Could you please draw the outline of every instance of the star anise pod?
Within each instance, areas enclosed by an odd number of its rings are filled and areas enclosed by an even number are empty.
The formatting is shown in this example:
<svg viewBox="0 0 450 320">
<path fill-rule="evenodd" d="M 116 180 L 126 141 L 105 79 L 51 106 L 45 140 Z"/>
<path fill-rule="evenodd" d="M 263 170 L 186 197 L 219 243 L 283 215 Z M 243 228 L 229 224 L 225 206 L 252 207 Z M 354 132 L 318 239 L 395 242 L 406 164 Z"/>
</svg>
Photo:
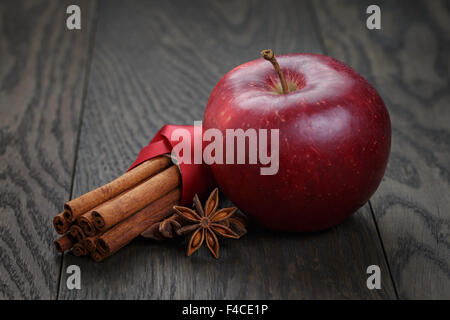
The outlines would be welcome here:
<svg viewBox="0 0 450 320">
<path fill-rule="evenodd" d="M 194 203 L 195 211 L 189 208 L 175 205 L 174 209 L 178 215 L 193 224 L 186 225 L 177 230 L 177 234 L 184 235 L 192 232 L 187 251 L 187 256 L 191 255 L 200 248 L 204 241 L 216 260 L 219 256 L 219 243 L 217 235 L 227 238 L 237 239 L 246 232 L 244 223 L 237 218 L 230 218 L 236 213 L 236 207 L 217 209 L 219 200 L 217 187 L 211 194 L 203 208 L 197 195 L 195 195 L 193 202 Z M 230 224 L 237 224 L 241 229 L 241 235 L 237 233 L 230 228 Z"/>
<path fill-rule="evenodd" d="M 156 240 L 162 240 L 171 239 L 178 235 L 178 231 L 181 227 L 180 221 L 181 219 L 178 214 L 174 214 L 168 218 L 164 219 L 163 221 L 159 221 L 155 223 L 141 234 L 143 237 L 150 238 Z"/>
</svg>

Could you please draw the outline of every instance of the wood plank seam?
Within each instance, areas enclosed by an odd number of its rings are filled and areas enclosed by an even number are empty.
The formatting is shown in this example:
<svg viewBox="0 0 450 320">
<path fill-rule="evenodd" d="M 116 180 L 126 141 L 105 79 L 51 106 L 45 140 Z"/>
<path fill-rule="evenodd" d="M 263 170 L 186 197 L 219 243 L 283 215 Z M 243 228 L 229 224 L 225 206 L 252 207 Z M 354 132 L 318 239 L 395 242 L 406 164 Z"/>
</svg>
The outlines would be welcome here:
<svg viewBox="0 0 450 320">
<path fill-rule="evenodd" d="M 399 296 L 396 285 L 390 266 L 388 258 L 383 241 L 379 228 L 374 212 L 371 202 L 371 200 L 368 201 L 368 202 L 372 218 L 375 225 L 380 244 L 382 248 L 385 261 L 388 271 L 393 287 L 395 294 L 397 300 L 399 300 Z"/>
<path fill-rule="evenodd" d="M 78 128 L 75 145 L 75 155 L 73 160 L 72 169 L 71 181 L 70 186 L 69 199 L 72 199 L 73 195 L 76 167 L 77 162 L 80 143 L 80 137 L 82 128 L 83 116 L 85 108 L 87 92 L 89 85 L 91 66 L 95 42 L 98 18 L 98 14 L 101 6 L 97 3 L 96 9 L 92 19 L 92 30 L 90 35 L 88 53 L 87 58 L 86 69 L 84 79 L 84 84 L 82 98 L 82 103 L 78 121 Z M 57 290 L 55 300 L 59 300 L 59 296 L 62 283 L 64 259 L 67 253 L 61 255 L 59 274 L 57 286 Z"/>
<path fill-rule="evenodd" d="M 399 298 L 396 285 L 391 270 L 387 254 L 385 250 L 384 242 L 380 233 L 379 229 L 374 213 L 371 202 L 369 198 L 368 204 L 370 209 L 370 213 L 372 217 L 376 230 L 378 237 L 379 242 L 382 249 L 385 262 L 388 269 L 389 277 L 393 287 L 396 299 L 398 300 Z M 328 49 L 325 43 L 325 41 L 322 28 L 319 23 L 319 19 L 317 13 L 316 8 L 312 5 L 311 0 L 308 0 L 307 3 L 312 16 L 311 20 L 315 26 L 318 31 L 318 37 L 323 51 L 325 55 L 329 55 Z"/>
</svg>

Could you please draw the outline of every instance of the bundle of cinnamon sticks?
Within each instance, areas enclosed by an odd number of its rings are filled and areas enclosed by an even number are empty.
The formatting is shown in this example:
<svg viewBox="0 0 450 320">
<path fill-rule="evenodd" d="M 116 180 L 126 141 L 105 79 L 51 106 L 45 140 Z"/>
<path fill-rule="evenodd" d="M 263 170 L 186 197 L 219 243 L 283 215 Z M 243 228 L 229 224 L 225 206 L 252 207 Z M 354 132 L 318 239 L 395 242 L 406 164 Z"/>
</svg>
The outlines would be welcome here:
<svg viewBox="0 0 450 320">
<path fill-rule="evenodd" d="M 54 217 L 53 224 L 57 233 L 63 235 L 54 241 L 56 250 L 61 253 L 71 249 L 73 254 L 77 256 L 89 255 L 93 259 L 98 262 L 113 254 L 154 224 L 165 219 L 173 213 L 173 206 L 178 204 L 181 196 L 181 177 L 178 169 L 167 156 L 161 156 L 149 160 L 145 162 L 111 182 L 68 202 L 64 206 L 64 211 Z"/>
</svg>

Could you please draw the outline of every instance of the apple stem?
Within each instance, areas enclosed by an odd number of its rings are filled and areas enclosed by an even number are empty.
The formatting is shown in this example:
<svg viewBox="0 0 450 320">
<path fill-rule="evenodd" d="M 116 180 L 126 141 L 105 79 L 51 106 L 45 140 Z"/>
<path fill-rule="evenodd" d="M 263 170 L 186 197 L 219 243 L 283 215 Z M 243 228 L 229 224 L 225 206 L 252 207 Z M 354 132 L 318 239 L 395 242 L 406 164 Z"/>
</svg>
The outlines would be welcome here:
<svg viewBox="0 0 450 320">
<path fill-rule="evenodd" d="M 275 57 L 275 56 L 274 52 L 270 49 L 266 49 L 262 51 L 261 50 L 261 54 L 264 59 L 267 60 L 272 63 L 272 64 L 274 68 L 277 72 L 279 77 L 283 92 L 283 94 L 287 94 L 288 92 L 288 86 L 283 73 Z"/>
</svg>

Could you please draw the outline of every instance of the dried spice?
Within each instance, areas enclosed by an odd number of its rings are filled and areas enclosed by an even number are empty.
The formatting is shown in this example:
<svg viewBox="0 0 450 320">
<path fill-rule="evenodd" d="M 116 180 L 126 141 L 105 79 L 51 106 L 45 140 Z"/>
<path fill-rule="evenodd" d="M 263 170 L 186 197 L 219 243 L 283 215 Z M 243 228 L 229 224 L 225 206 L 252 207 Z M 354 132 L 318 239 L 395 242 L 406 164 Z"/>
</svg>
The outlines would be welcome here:
<svg viewBox="0 0 450 320">
<path fill-rule="evenodd" d="M 204 208 L 196 194 L 193 201 L 195 210 L 186 207 L 178 206 L 174 206 L 176 213 L 184 220 L 189 223 L 181 227 L 175 232 L 179 235 L 184 235 L 192 233 L 188 246 L 187 255 L 189 256 L 200 248 L 204 241 L 215 258 L 219 258 L 219 243 L 217 235 L 226 238 L 238 239 L 246 233 L 245 224 L 243 217 L 234 216 L 237 210 L 235 207 L 218 209 L 219 198 L 218 195 L 218 189 L 216 188 L 209 197 Z"/>
<path fill-rule="evenodd" d="M 155 223 L 163 221 L 174 212 L 173 206 L 179 203 L 181 196 L 181 176 L 177 167 L 171 164 L 170 159 L 164 156 L 160 156 L 148 160 L 132 170 L 124 174 L 111 182 L 68 202 L 64 206 L 64 210 L 53 219 L 54 228 L 62 236 L 55 240 L 54 244 L 57 251 L 62 253 L 68 250 L 72 249 L 73 254 L 78 256 L 90 254 L 95 261 L 101 261 L 114 253 Z M 170 233 L 164 232 L 165 237 Z"/>
</svg>

